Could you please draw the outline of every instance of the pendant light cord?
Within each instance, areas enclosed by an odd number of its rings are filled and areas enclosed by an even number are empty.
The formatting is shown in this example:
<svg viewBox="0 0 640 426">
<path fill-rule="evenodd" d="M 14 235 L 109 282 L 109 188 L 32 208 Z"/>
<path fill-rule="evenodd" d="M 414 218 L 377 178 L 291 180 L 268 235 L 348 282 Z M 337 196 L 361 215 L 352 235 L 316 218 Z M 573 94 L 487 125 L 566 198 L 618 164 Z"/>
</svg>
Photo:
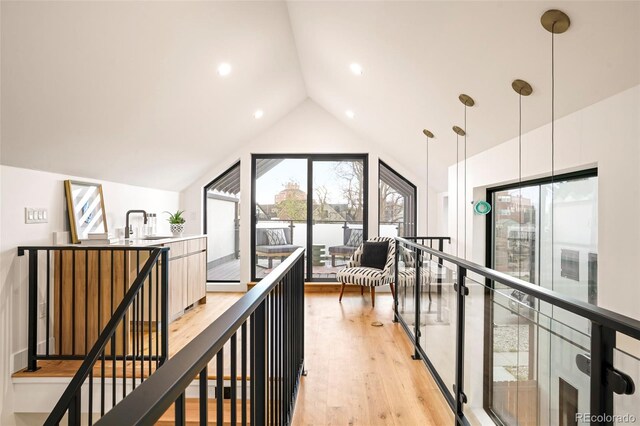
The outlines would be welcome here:
<svg viewBox="0 0 640 426">
<path fill-rule="evenodd" d="M 523 220 L 522 207 L 522 94 L 520 90 L 519 95 L 519 109 L 518 152 L 518 172 L 519 204 L 518 208 L 519 214 L 519 224 L 518 247 L 518 270 L 519 274 L 518 278 L 522 279 L 522 252 L 522 224 Z"/>
<path fill-rule="evenodd" d="M 465 101 L 464 108 L 464 166 L 464 174 L 463 203 L 464 225 L 464 255 L 465 261 L 467 258 L 467 216 L 466 212 L 467 192 L 467 106 Z"/>
<path fill-rule="evenodd" d="M 459 194 L 459 137 L 460 136 L 456 135 L 456 194 L 455 192 L 456 200 L 456 258 L 459 254 Z"/>
<path fill-rule="evenodd" d="M 426 202 L 427 200 L 426 207 L 426 235 L 429 236 L 429 209 L 430 205 L 429 196 L 429 139 L 427 136 L 426 151 L 426 161 L 427 165 L 426 178 Z M 418 220 L 415 217 L 414 220 Z"/>
<path fill-rule="evenodd" d="M 551 116 L 552 114 L 551 128 L 551 205 L 550 212 L 551 210 L 551 289 L 554 290 L 554 263 L 555 265 L 554 256 L 554 185 L 555 163 L 555 63 L 554 32 L 556 23 L 554 22 L 552 27 L 551 36 Z"/>
</svg>

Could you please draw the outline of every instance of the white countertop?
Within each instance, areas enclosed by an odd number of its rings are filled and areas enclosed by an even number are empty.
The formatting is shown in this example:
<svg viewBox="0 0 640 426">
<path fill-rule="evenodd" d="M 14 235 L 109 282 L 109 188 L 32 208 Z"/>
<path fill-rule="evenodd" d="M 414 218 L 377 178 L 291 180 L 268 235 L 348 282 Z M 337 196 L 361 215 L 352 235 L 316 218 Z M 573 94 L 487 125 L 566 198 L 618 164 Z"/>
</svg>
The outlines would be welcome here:
<svg viewBox="0 0 640 426">
<path fill-rule="evenodd" d="M 170 236 L 155 236 L 151 239 L 139 238 L 121 239 L 114 243 L 109 244 L 99 243 L 93 244 L 84 242 L 80 244 L 65 244 L 60 246 L 65 246 L 84 247 L 88 248 L 95 247 L 121 247 L 142 248 L 152 246 L 156 246 L 199 238 L 206 238 L 206 235 L 198 234 L 193 235 L 183 235 L 178 237 Z"/>
</svg>

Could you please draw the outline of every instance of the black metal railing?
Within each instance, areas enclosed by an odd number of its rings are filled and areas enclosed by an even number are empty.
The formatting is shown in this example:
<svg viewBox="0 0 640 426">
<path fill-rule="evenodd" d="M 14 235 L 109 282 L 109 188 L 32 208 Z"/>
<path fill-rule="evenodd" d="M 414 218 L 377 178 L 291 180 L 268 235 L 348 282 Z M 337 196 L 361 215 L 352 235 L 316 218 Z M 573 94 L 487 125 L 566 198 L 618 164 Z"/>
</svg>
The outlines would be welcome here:
<svg viewBox="0 0 640 426">
<path fill-rule="evenodd" d="M 640 370 L 640 360 L 624 351 L 632 345 L 616 346 L 616 336 L 621 334 L 636 344 L 640 338 L 640 321 L 616 313 L 468 261 L 411 240 L 417 238 L 396 238 L 396 290 L 394 304 L 394 321 L 401 323 L 413 343 L 413 359 L 423 359 L 452 410 L 456 424 L 482 424 L 484 416 L 498 424 L 545 424 L 557 422 L 557 418 L 546 417 L 554 413 L 573 421 L 609 425 L 638 407 L 637 402 L 623 397 L 635 393 L 634 375 Z M 500 316 L 508 325 L 506 338 L 497 343 L 494 339 Z M 515 366 L 501 364 L 493 359 L 493 355 L 519 358 Z M 440 287 L 435 302 L 439 309 L 432 309 L 431 285 Z M 496 368 L 511 379 L 494 378 Z M 547 413 L 540 413 L 540 406 L 549 406 Z M 511 340 L 517 341 L 516 347 L 506 347 Z M 559 390 L 557 380 L 570 392 Z M 618 405 L 614 408 L 614 394 Z M 542 403 L 539 398 L 549 398 Z"/>
<path fill-rule="evenodd" d="M 39 370 L 38 360 L 83 360 L 67 388 L 46 421 L 48 425 L 58 424 L 65 414 L 69 414 L 69 424 L 80 424 L 81 412 L 87 413 L 86 420 L 92 425 L 94 413 L 103 415 L 152 374 L 168 357 L 168 248 L 92 247 L 53 246 L 49 247 L 19 247 L 19 256 L 28 253 L 29 274 L 28 371 Z M 82 406 L 81 395 L 86 395 L 86 407 Z M 45 368 L 57 370 L 59 366 L 48 364 Z"/>
<path fill-rule="evenodd" d="M 208 423 L 225 424 L 287 424 L 291 423 L 299 382 L 304 368 L 304 249 L 298 249 L 237 302 L 163 365 L 160 369 L 95 424 L 100 425 L 153 424 L 160 419 L 167 422 L 167 414 L 176 425 L 184 425 L 186 421 L 186 406 L 192 402 L 187 397 L 187 390 L 197 377 L 197 410 L 197 419 L 190 418 L 188 422 Z M 209 394 L 209 364 L 215 360 L 215 387 L 213 395 Z"/>
<path fill-rule="evenodd" d="M 28 326 L 27 371 L 38 370 L 38 360 L 83 360 L 96 342 L 130 287 L 139 277 L 143 265 L 157 248 L 153 247 L 23 246 L 18 248 L 18 256 L 28 255 Z M 121 327 L 116 333 L 119 342 L 116 347 L 117 359 L 130 359 L 143 352 L 143 336 L 149 337 L 160 346 L 150 355 L 153 359 L 162 357 L 162 334 L 168 323 L 168 318 L 162 315 L 167 307 L 166 284 L 167 269 L 156 262 L 147 280 L 142 283 L 139 293 L 126 316 L 130 319 L 130 327 Z"/>
</svg>

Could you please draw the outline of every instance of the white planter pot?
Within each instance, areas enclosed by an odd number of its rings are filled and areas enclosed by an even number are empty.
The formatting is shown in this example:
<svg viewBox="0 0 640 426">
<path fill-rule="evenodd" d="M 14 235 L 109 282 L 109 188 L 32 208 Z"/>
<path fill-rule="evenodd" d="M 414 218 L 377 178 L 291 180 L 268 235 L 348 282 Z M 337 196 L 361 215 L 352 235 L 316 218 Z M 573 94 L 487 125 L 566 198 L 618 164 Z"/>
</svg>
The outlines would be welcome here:
<svg viewBox="0 0 640 426">
<path fill-rule="evenodd" d="M 184 230 L 184 224 L 170 224 L 170 228 L 173 235 L 176 236 L 181 236 Z"/>
</svg>

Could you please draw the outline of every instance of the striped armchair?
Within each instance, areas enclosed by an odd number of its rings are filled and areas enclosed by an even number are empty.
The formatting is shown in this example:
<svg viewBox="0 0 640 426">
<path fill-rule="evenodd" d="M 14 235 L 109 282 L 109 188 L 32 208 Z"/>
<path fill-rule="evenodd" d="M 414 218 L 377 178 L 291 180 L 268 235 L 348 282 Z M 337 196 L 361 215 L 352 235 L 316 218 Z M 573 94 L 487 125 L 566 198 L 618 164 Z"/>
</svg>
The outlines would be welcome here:
<svg viewBox="0 0 640 426">
<path fill-rule="evenodd" d="M 375 287 L 389 284 L 393 296 L 394 292 L 394 281 L 395 243 L 395 239 L 386 237 L 373 237 L 367 242 L 376 242 L 389 241 L 389 246 L 386 263 L 383 270 L 369 267 L 362 267 L 360 264 L 363 248 L 363 244 L 359 246 L 347 264 L 345 268 L 339 271 L 336 276 L 337 280 L 342 284 L 339 300 L 341 302 L 344 291 L 346 285 L 356 285 L 361 287 L 361 294 L 364 294 L 364 288 L 369 286 L 371 294 L 372 307 L 375 307 Z"/>
</svg>

